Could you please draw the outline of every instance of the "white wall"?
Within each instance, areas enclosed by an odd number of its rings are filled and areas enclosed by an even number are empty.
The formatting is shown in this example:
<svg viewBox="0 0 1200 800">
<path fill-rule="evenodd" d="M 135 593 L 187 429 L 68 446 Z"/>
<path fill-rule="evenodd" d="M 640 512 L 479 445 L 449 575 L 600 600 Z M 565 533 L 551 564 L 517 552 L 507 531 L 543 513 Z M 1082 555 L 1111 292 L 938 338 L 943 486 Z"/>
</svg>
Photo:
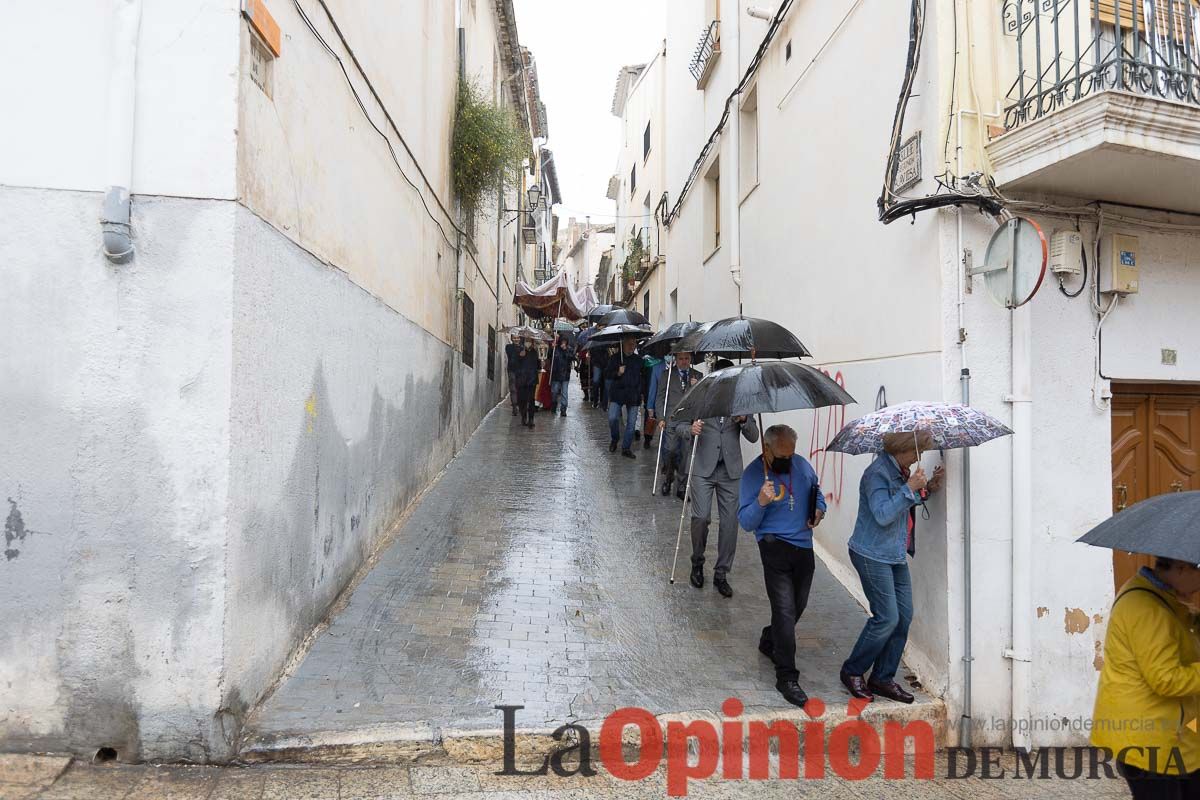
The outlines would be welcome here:
<svg viewBox="0 0 1200 800">
<path fill-rule="evenodd" d="M 223 202 L 145 198 L 137 201 L 139 253 L 132 265 L 114 269 L 98 251 L 97 194 L 42 190 L 0 189 L 0 211 L 11 227 L 0 243 L 7 284 L 0 321 L 1 352 L 0 425 L 7 433 L 0 475 L 9 526 L 27 530 L 0 563 L 0 600 L 11 611 L 0 624 L 0 681 L 6 688 L 0 720 L 0 749 L 92 753 L 102 745 L 117 748 L 123 760 L 154 756 L 194 760 L 224 757 L 228 751 L 217 718 L 222 661 L 229 436 L 233 206 Z"/>
<path fill-rule="evenodd" d="M 104 156 L 113 19 L 112 2 L 49 2 L 8 4 L 0 31 L 0 70 L 13 78 L 0 85 L 0 106 L 6 109 L 7 124 L 0 125 L 0 185 L 99 191 L 105 189 Z M 238 128 L 237 31 L 240 16 L 238 0 L 176 0 L 172 2 L 143 2 L 137 59 L 135 141 L 132 193 L 138 194 L 230 199 L 236 196 L 234 151 Z"/>
</svg>

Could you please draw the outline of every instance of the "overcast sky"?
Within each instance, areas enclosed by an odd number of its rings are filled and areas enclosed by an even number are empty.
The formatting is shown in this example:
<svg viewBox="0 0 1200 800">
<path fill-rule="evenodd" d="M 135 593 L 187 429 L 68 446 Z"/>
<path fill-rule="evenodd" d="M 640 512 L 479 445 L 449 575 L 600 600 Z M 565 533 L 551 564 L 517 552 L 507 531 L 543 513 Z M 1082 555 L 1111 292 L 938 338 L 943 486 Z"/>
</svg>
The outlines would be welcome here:
<svg viewBox="0 0 1200 800">
<path fill-rule="evenodd" d="M 560 187 L 565 199 L 557 214 L 564 220 L 571 215 L 581 218 L 591 212 L 594 221 L 609 221 L 615 206 L 606 196 L 608 180 L 615 168 L 620 132 L 619 120 L 611 115 L 611 102 L 618 72 L 623 65 L 649 62 L 666 35 L 666 0 L 514 0 L 520 42 L 532 50 L 537 64 L 541 95 L 547 109 L 550 138 L 548 145 L 553 151 Z"/>
</svg>

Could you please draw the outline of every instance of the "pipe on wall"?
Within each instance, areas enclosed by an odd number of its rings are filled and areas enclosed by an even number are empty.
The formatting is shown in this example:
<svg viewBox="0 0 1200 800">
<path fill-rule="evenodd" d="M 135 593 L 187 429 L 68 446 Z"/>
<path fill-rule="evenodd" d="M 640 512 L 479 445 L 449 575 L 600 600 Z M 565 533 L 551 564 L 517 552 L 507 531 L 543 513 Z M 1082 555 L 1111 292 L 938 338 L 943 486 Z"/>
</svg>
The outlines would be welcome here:
<svg viewBox="0 0 1200 800">
<path fill-rule="evenodd" d="M 131 260 L 134 253 L 131 224 L 131 188 L 134 143 L 137 51 L 142 11 L 142 0 L 111 0 L 113 27 L 111 42 L 111 60 L 107 101 L 108 117 L 106 131 L 104 164 L 106 189 L 100 216 L 104 255 L 113 263 L 122 264 Z"/>
<path fill-rule="evenodd" d="M 1031 737 L 1028 722 L 1030 718 L 1031 662 L 1031 616 L 1032 488 L 1032 367 L 1031 363 L 1032 339 L 1031 307 L 1027 304 L 1011 310 L 1012 336 L 1012 415 L 1014 435 L 1012 445 L 1012 560 L 1011 603 L 1012 645 L 1007 655 L 1011 661 L 1011 719 L 1013 726 L 1012 744 L 1014 748 L 1031 748 Z"/>
</svg>

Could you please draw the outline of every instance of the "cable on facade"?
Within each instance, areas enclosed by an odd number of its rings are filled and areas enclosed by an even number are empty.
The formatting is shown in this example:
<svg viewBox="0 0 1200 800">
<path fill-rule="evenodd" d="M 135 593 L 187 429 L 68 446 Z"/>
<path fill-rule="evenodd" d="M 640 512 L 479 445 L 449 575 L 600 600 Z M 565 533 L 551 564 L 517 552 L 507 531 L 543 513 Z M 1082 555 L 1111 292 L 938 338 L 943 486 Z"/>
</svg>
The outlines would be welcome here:
<svg viewBox="0 0 1200 800">
<path fill-rule="evenodd" d="M 428 216 L 434 223 L 449 246 L 457 251 L 459 246 L 449 237 L 444 227 L 427 203 L 424 193 L 409 177 L 402 165 L 387 133 L 375 123 L 351 79 L 342 58 L 334 51 L 309 18 L 298 0 L 292 0 L 303 22 L 325 50 L 338 64 L 354 99 L 370 125 L 384 141 L 393 160 L 403 178 L 417 194 Z M 439 207 L 455 232 L 465 237 L 466 233 L 454 222 L 453 217 L 441 201 L 417 159 L 405 140 L 373 85 L 341 31 L 324 0 L 318 0 L 336 34 L 371 93 Z"/>
<path fill-rule="evenodd" d="M 701 169 L 719 140 L 729 119 L 734 100 L 742 94 L 759 69 L 769 48 L 793 3 L 793 0 L 783 0 L 765 35 L 747 69 L 737 86 L 726 99 L 720 120 L 703 147 L 680 191 L 677 200 L 669 213 L 663 219 L 668 228 L 681 212 L 682 205 L 700 173 Z"/>
</svg>

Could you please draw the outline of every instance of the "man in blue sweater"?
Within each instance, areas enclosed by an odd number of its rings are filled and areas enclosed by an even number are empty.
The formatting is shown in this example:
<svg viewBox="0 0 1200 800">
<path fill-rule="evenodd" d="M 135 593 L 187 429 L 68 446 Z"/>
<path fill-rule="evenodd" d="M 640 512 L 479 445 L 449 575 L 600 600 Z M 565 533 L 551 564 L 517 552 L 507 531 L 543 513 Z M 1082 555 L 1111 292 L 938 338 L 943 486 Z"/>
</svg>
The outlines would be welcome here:
<svg viewBox="0 0 1200 800">
<path fill-rule="evenodd" d="M 821 523 L 826 511 L 826 503 L 818 484 L 818 476 L 807 460 L 795 453 L 797 434 L 789 425 L 774 425 L 765 432 L 765 456 L 758 457 L 747 466 L 741 478 L 738 519 L 742 528 L 755 534 L 760 552 L 766 588 L 771 607 L 771 624 L 762 630 L 758 649 L 775 663 L 776 688 L 789 703 L 802 707 L 809 699 L 799 684 L 795 660 L 796 648 L 795 627 L 806 606 L 815 569 L 812 529 Z"/>
</svg>

